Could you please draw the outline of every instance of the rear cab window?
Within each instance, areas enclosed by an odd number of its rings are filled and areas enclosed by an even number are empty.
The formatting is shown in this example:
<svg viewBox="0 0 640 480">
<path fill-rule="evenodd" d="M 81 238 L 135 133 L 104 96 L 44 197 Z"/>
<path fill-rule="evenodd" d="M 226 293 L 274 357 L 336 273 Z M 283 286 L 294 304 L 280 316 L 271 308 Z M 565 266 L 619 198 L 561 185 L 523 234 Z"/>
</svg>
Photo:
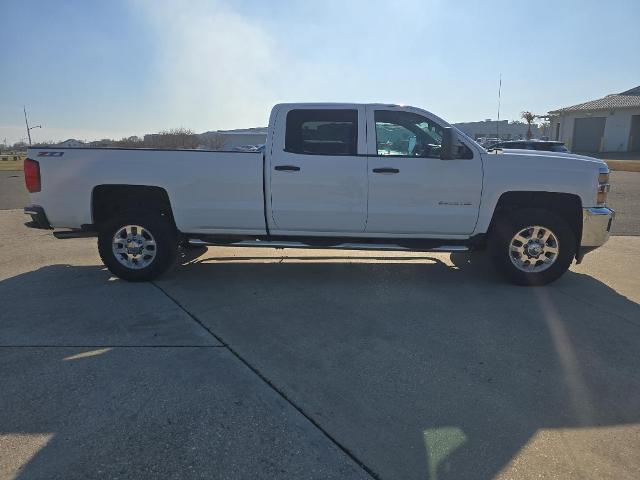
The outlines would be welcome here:
<svg viewBox="0 0 640 480">
<path fill-rule="evenodd" d="M 358 143 L 358 111 L 354 109 L 296 109 L 288 111 L 286 119 L 285 142 L 285 151 L 290 153 L 314 155 L 356 155 Z"/>
</svg>

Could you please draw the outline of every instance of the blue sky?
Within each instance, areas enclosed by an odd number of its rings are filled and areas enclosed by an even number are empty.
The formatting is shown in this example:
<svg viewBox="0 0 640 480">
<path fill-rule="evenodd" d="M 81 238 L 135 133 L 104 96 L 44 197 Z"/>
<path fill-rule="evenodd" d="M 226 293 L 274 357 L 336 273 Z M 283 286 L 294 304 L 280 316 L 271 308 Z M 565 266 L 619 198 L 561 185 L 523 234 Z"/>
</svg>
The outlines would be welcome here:
<svg viewBox="0 0 640 480">
<path fill-rule="evenodd" d="M 2 73 L 0 77 L 0 141 L 15 142 L 25 136 L 22 106 L 26 103 L 31 122 L 44 127 L 33 131 L 35 140 L 86 139 L 142 134 L 179 126 L 201 131 L 266 125 L 271 104 L 283 101 L 338 101 L 403 103 L 423 107 L 453 122 L 496 118 L 498 77 L 502 73 L 502 118 L 517 119 L 522 109 L 539 113 L 640 86 L 640 1 L 457 1 L 436 0 L 364 1 L 214 0 L 64 1 L 0 0 L 0 37 Z"/>
</svg>

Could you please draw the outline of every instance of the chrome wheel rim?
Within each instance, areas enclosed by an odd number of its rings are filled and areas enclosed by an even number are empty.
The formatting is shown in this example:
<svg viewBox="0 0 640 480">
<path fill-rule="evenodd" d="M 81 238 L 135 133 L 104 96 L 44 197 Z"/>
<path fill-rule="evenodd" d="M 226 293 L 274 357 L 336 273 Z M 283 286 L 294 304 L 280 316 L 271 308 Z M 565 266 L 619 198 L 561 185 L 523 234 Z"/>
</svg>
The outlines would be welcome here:
<svg viewBox="0 0 640 480">
<path fill-rule="evenodd" d="M 559 248 L 559 242 L 557 236 L 548 228 L 541 226 L 529 226 L 524 228 L 514 235 L 509 246 L 509 257 L 514 266 L 520 270 L 529 273 L 535 273 L 544 271 L 551 267 L 558 258 Z"/>
<path fill-rule="evenodd" d="M 127 225 L 120 228 L 113 236 L 112 245 L 113 254 L 120 264 L 130 269 L 142 269 L 148 266 L 154 261 L 157 252 L 157 248 L 155 240 L 152 234 L 146 229 L 139 225 Z"/>
</svg>

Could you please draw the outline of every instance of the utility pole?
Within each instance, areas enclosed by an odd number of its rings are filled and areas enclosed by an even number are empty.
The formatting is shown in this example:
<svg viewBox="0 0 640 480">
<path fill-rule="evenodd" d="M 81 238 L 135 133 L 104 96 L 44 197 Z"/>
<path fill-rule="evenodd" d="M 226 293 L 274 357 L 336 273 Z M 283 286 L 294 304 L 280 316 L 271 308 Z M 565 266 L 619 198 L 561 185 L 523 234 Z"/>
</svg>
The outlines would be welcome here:
<svg viewBox="0 0 640 480">
<path fill-rule="evenodd" d="M 501 96 L 501 85 L 502 83 L 501 78 L 501 74 L 500 72 L 499 79 L 498 102 L 497 120 L 496 125 L 496 132 L 497 140 L 499 143 L 500 139 L 499 124 L 500 120 L 500 116 Z"/>
<path fill-rule="evenodd" d="M 31 146 L 32 143 L 30 134 L 30 130 L 33 129 L 38 128 L 42 128 L 41 125 L 37 125 L 33 127 L 29 127 L 26 110 L 26 108 L 27 107 L 23 106 L 25 121 L 28 137 L 29 146 Z"/>
</svg>

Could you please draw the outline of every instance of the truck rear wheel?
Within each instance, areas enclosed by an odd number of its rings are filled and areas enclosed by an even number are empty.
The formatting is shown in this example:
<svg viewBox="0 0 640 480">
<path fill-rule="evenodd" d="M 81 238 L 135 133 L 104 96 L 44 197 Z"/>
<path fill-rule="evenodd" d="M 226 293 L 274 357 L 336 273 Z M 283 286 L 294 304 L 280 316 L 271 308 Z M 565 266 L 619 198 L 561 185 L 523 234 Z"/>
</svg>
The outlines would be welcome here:
<svg viewBox="0 0 640 480">
<path fill-rule="evenodd" d="M 102 261 L 113 274 L 127 281 L 138 282 L 152 280 L 161 274 L 174 263 L 177 253 L 177 247 L 178 243 L 175 229 L 169 220 L 159 215 L 137 215 L 133 214 L 114 219 L 102 228 L 98 237 L 98 249 Z"/>
<path fill-rule="evenodd" d="M 511 282 L 518 285 L 544 285 L 558 279 L 570 267 L 576 252 L 576 242 L 574 233 L 566 221 L 552 212 L 538 209 L 526 209 L 516 211 L 495 221 L 489 241 L 489 246 L 496 268 Z"/>
</svg>

